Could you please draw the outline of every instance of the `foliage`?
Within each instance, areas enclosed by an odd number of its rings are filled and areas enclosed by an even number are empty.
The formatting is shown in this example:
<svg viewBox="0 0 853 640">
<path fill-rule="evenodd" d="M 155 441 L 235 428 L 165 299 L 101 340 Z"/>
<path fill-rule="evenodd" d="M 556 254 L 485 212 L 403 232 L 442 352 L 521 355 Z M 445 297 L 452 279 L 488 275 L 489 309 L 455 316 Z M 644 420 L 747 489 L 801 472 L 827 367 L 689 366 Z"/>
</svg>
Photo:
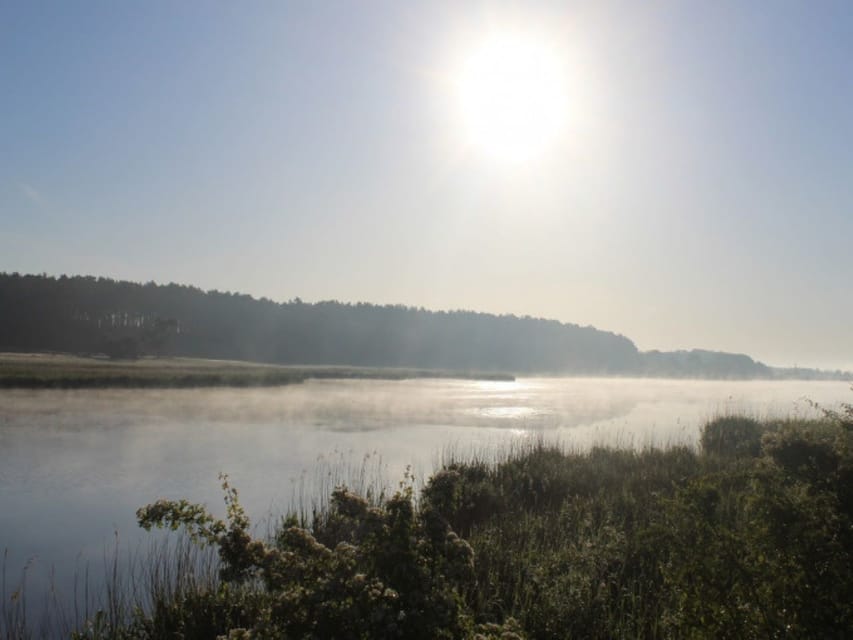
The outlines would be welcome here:
<svg viewBox="0 0 853 640">
<path fill-rule="evenodd" d="M 519 371 L 594 373 L 635 371 L 639 362 L 636 346 L 625 337 L 587 327 L 528 317 L 502 316 L 467 311 L 435 312 L 398 305 L 349 304 L 333 301 L 307 304 L 298 299 L 282 303 L 229 292 L 205 291 L 190 286 L 146 284 L 91 277 L 55 277 L 0 273 L 0 308 L 15 310 L 0 316 L 0 350 L 102 353 L 106 350 L 118 358 L 132 357 L 135 353 L 240 360 L 299 365 L 346 365 L 364 367 L 410 367 L 445 370 L 506 372 Z"/>
<path fill-rule="evenodd" d="M 587 454 L 571 454 L 540 444 L 497 465 L 454 463 L 435 475 L 424 491 L 424 501 L 465 532 L 475 552 L 478 590 L 473 600 L 478 617 L 513 615 L 531 638 L 841 638 L 853 625 L 853 581 L 849 571 L 853 557 L 850 499 L 851 444 L 848 431 L 832 421 L 760 424 L 752 419 L 720 419 L 706 427 L 701 456 L 685 448 L 636 452 L 594 449 Z"/>
<path fill-rule="evenodd" d="M 249 522 L 233 488 L 223 479 L 228 520 L 217 520 L 202 507 L 183 501 L 159 501 L 138 510 L 140 526 L 183 528 L 199 543 L 217 545 L 221 560 L 221 577 L 225 586 L 245 595 L 240 586 L 255 585 L 254 598 L 244 600 L 241 612 L 222 616 L 218 633 L 229 638 L 464 638 L 514 638 L 513 624 L 475 626 L 462 594 L 473 587 L 473 551 L 433 509 L 415 510 L 411 486 L 403 488 L 380 507 L 372 507 L 362 498 L 340 487 L 333 493 L 330 511 L 313 532 L 296 526 L 284 526 L 271 541 L 255 540 L 248 534 Z M 185 637 L 209 637 L 208 616 L 197 629 L 187 617 L 170 624 Z M 163 628 L 163 612 L 155 611 L 147 625 L 152 628 Z"/>
<path fill-rule="evenodd" d="M 399 380 L 417 378 L 453 378 L 511 380 L 511 376 L 478 372 L 460 372 L 396 368 L 368 368 L 337 366 L 283 366 L 235 361 L 222 361 L 188 358 L 139 358 L 134 360 L 73 356 L 62 354 L 24 354 L 2 353 L 0 357 L 0 388 L 166 388 L 275 386 L 300 383 L 310 379 L 368 379 Z"/>
<path fill-rule="evenodd" d="M 0 308 L 14 311 L 0 315 L 0 351 L 105 354 L 120 361 L 146 355 L 238 360 L 297 365 L 342 365 L 362 367 L 404 367 L 437 370 L 518 373 L 606 374 L 733 379 L 784 377 L 850 379 L 851 373 L 799 369 L 775 370 L 743 354 L 706 351 L 640 352 L 629 338 L 590 327 L 526 316 L 495 315 L 462 310 L 433 312 L 413 307 L 330 301 L 306 303 L 298 298 L 282 303 L 231 292 L 203 291 L 197 287 L 121 281 L 101 277 L 29 275 L 0 273 Z"/>
<path fill-rule="evenodd" d="M 754 457 L 760 453 L 761 447 L 762 426 L 758 421 L 751 418 L 740 416 L 722 416 L 714 419 L 704 425 L 700 438 L 700 445 L 704 454 L 737 457 Z"/>
<path fill-rule="evenodd" d="M 175 591 L 112 629 L 103 618 L 92 621 L 79 638 L 432 638 L 501 639 L 614 638 L 844 638 L 853 626 L 853 476 L 853 435 L 842 421 L 829 418 L 817 421 L 716 420 L 705 428 L 700 452 L 684 447 L 630 451 L 596 448 L 586 453 L 571 453 L 539 442 L 494 462 L 452 460 L 429 480 L 416 504 L 410 485 L 376 505 L 342 487 L 334 490 L 328 509 L 315 514 L 312 523 L 291 516 L 269 540 L 254 539 L 236 493 L 224 478 L 227 518 L 220 520 L 188 501 L 158 501 L 138 511 L 141 525 L 185 529 L 197 544 L 214 545 L 220 556 L 220 580 L 216 585 Z"/>
</svg>

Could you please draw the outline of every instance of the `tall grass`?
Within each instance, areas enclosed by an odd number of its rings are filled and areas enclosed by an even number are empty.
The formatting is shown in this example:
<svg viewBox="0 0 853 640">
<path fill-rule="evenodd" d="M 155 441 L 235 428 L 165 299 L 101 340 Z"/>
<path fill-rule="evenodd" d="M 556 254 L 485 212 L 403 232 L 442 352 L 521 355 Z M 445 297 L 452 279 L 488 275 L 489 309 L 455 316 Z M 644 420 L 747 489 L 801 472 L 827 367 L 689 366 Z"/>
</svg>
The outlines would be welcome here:
<svg viewBox="0 0 853 640">
<path fill-rule="evenodd" d="M 393 487 L 389 479 L 387 465 L 380 454 L 374 451 L 356 460 L 351 454 L 335 450 L 331 455 L 318 457 L 310 472 L 304 471 L 293 484 L 290 502 L 287 512 L 279 521 L 297 522 L 301 527 L 310 528 L 315 521 L 325 519 L 331 508 L 331 496 L 336 488 L 344 486 L 366 499 L 371 506 L 380 506 L 392 492 Z M 267 530 L 268 536 L 275 536 L 276 530 Z"/>
<path fill-rule="evenodd" d="M 28 601 L 33 597 L 27 579 L 31 566 L 29 561 L 17 577 L 10 576 L 6 552 L 0 575 L 0 639 L 17 640 L 64 638 L 126 638 L 133 627 L 134 616 L 155 610 L 164 604 L 184 600 L 188 595 L 216 591 L 220 585 L 218 576 L 219 560 L 214 548 L 200 548 L 183 535 L 161 539 L 127 554 L 117 544 L 105 551 L 100 565 L 93 567 L 88 562 L 79 567 L 74 575 L 70 594 L 61 592 L 52 573 L 47 592 L 37 594 L 41 599 L 36 608 Z"/>
<path fill-rule="evenodd" d="M 155 503 L 139 512 L 142 524 L 180 527 L 212 546 L 200 549 L 186 537 L 157 548 L 130 566 L 106 563 L 106 588 L 67 618 L 57 617 L 50 627 L 29 622 L 25 594 L 10 600 L 4 569 L 1 636 L 10 638 L 49 637 L 53 629 L 76 638 L 210 638 L 231 633 L 232 638 L 402 637 L 421 638 L 845 638 L 853 623 L 853 429 L 832 414 L 821 420 L 762 420 L 726 415 L 708 421 L 697 448 L 678 445 L 625 450 L 598 446 L 579 452 L 538 437 L 500 449 L 443 450 L 439 470 L 416 491 L 410 475 L 392 491 L 381 457 L 371 455 L 357 461 L 340 454 L 318 461 L 315 478 L 303 477 L 294 488 L 293 510 L 262 538 L 253 538 L 234 489 L 225 483 L 228 518 L 220 522 L 199 506 L 184 501 Z"/>
</svg>

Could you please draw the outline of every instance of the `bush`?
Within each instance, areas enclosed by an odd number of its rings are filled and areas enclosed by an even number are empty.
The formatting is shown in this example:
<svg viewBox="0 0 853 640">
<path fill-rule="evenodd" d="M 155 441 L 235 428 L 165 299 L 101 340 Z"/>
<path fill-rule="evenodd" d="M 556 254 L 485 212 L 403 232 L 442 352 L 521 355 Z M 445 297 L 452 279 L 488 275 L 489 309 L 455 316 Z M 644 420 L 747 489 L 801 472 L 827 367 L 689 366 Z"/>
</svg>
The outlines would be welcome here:
<svg viewBox="0 0 853 640">
<path fill-rule="evenodd" d="M 127 638 L 338 638 L 360 640 L 379 638 L 518 640 L 523 632 L 532 639 L 585 638 L 842 638 L 853 623 L 853 433 L 836 419 L 762 424 L 748 418 L 725 417 L 709 422 L 702 434 L 702 455 L 687 447 L 626 451 L 596 448 L 587 453 L 571 453 L 539 443 L 491 464 L 481 461 L 451 463 L 429 480 L 416 506 L 412 488 L 403 488 L 391 498 L 374 504 L 341 487 L 333 492 L 329 508 L 314 515 L 312 523 L 289 518 L 271 540 L 254 540 L 236 494 L 225 480 L 227 519 L 218 521 L 202 507 L 185 501 L 152 503 L 139 511 L 140 525 L 185 528 L 198 543 L 215 545 L 222 563 L 217 588 L 173 592 L 116 633 L 84 636 Z"/>
<path fill-rule="evenodd" d="M 482 464 L 456 465 L 452 464 L 434 475 L 423 490 L 422 494 L 424 506 L 433 510 L 449 523 L 452 528 L 464 537 L 468 537 L 476 524 L 487 520 L 505 510 L 506 504 L 486 465 Z"/>
<path fill-rule="evenodd" d="M 712 420 L 703 427 L 700 439 L 700 444 L 702 452 L 707 455 L 714 455 L 726 457 L 757 457 L 761 450 L 762 425 L 756 420 L 740 416 L 724 416 Z"/>
<path fill-rule="evenodd" d="M 318 522 L 313 532 L 297 526 L 285 526 L 272 541 L 255 540 L 248 534 L 249 522 L 238 501 L 237 492 L 224 480 L 228 522 L 215 519 L 202 507 L 182 501 L 159 501 L 137 511 L 141 527 L 185 528 L 194 540 L 218 546 L 222 563 L 221 578 L 231 589 L 244 585 L 256 585 L 249 626 L 237 628 L 230 623 L 236 618 L 219 616 L 223 623 L 216 633 L 229 638 L 340 638 L 344 639 L 405 638 L 428 640 L 447 638 L 519 638 L 515 624 L 476 626 L 463 597 L 474 585 L 473 549 L 457 536 L 434 509 L 415 510 L 411 488 L 402 489 L 381 507 L 372 507 L 362 498 L 340 487 L 332 495 L 330 512 Z M 187 637 L 210 637 L 209 625 L 197 636 L 187 633 L 187 616 L 180 617 L 171 630 Z M 162 619 L 149 626 L 163 627 Z"/>
</svg>

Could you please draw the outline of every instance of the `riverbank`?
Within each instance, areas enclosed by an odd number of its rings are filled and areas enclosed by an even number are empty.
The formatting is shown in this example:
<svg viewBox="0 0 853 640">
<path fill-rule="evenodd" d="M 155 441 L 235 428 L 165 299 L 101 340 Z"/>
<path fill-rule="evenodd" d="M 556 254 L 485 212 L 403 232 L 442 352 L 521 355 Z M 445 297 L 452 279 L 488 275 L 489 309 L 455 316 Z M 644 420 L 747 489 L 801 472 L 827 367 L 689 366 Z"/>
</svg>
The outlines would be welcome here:
<svg viewBox="0 0 853 640">
<path fill-rule="evenodd" d="M 424 378 L 490 380 L 513 381 L 513 375 L 500 373 L 466 372 L 402 368 L 328 366 L 287 366 L 237 361 L 168 357 L 170 358 L 146 357 L 133 360 L 115 360 L 107 358 L 45 353 L 0 353 L 0 388 L 60 389 L 111 388 L 185 388 L 208 387 L 258 387 L 297 384 L 310 379 L 358 379 L 399 380 Z"/>
</svg>

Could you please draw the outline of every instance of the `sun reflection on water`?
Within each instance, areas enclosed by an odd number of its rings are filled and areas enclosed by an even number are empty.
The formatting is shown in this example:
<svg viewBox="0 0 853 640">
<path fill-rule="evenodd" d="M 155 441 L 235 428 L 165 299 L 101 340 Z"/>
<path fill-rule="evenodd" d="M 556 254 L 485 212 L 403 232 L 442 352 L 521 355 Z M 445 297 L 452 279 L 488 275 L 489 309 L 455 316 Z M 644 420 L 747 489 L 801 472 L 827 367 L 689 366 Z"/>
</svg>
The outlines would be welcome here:
<svg viewBox="0 0 853 640">
<path fill-rule="evenodd" d="M 541 414 L 541 411 L 525 406 L 496 406 L 494 407 L 485 407 L 472 410 L 472 412 L 484 417 L 491 418 L 519 419 L 532 417 Z"/>
</svg>

